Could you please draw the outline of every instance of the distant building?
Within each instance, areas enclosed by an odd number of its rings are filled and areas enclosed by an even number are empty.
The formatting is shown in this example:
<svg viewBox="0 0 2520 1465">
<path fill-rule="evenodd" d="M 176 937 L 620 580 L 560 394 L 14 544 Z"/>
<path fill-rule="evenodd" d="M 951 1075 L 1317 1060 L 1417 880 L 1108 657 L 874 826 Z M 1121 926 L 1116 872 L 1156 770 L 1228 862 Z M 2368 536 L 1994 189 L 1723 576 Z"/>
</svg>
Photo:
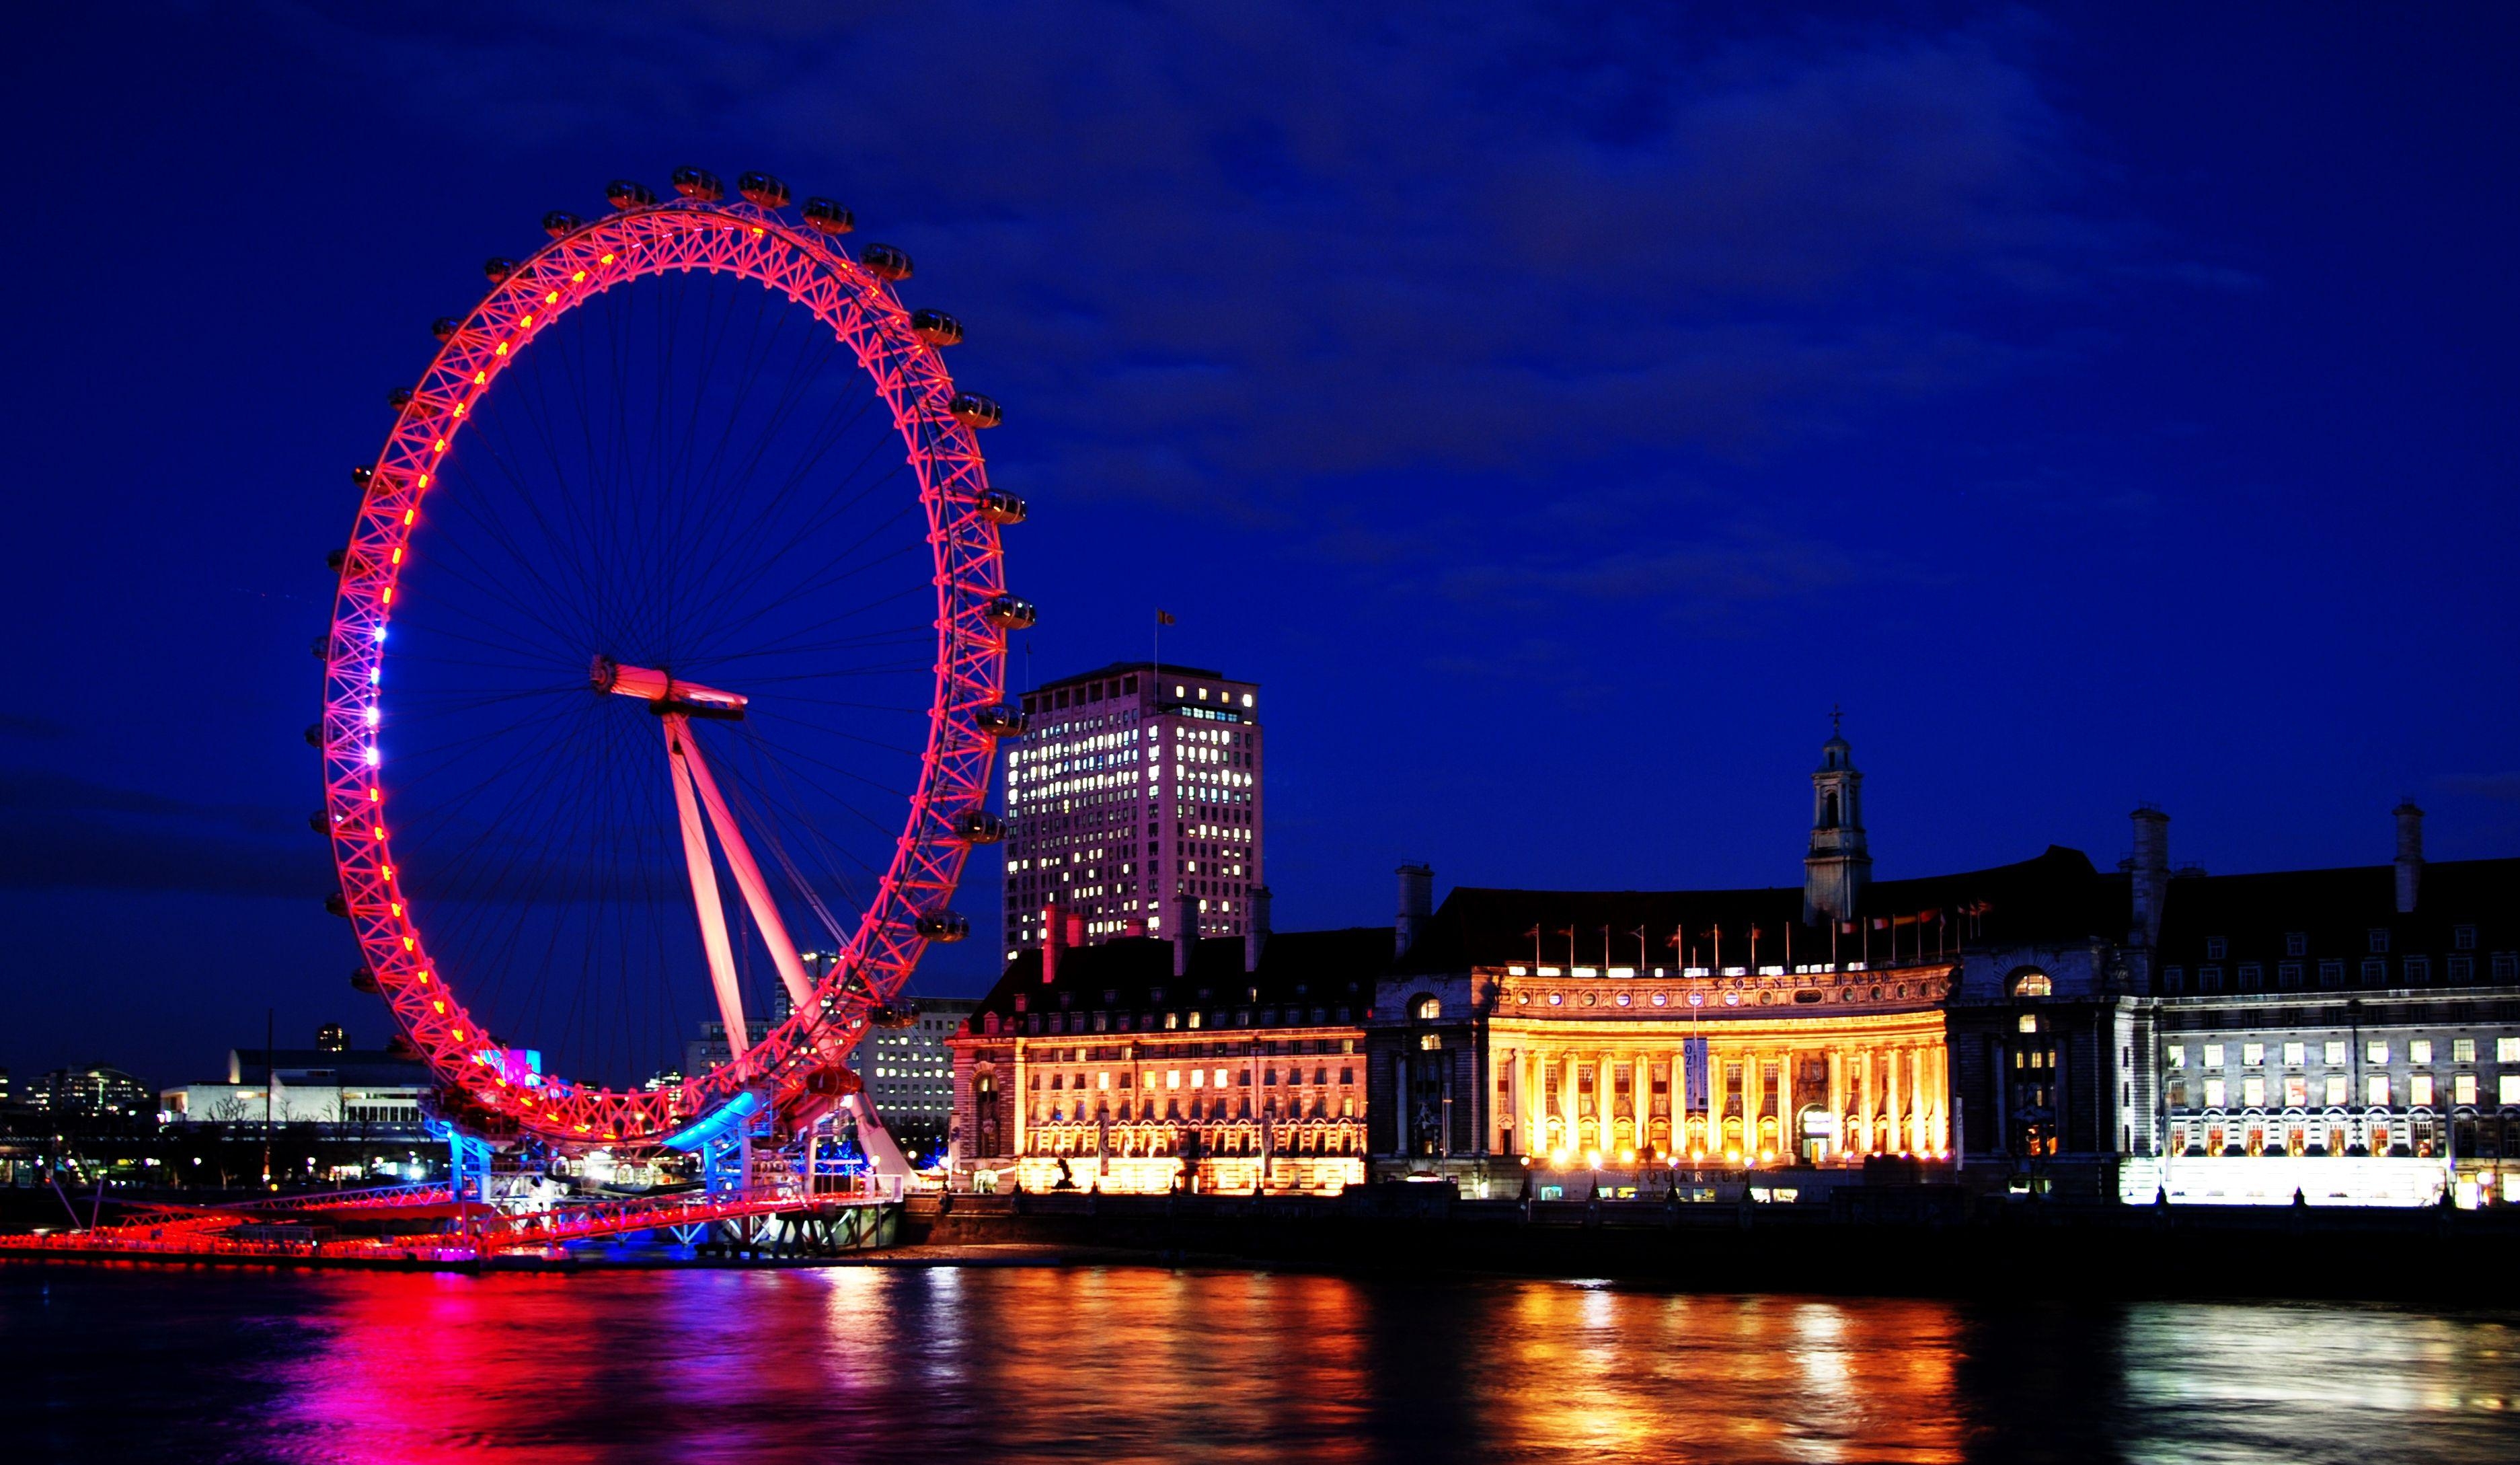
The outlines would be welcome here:
<svg viewBox="0 0 2520 1465">
<path fill-rule="evenodd" d="M 148 1087 L 124 1071 L 103 1064 L 91 1064 L 83 1067 L 53 1070 L 29 1086 L 23 1100 L 29 1108 L 59 1115 L 101 1116 L 146 1116 L 154 1111 Z"/>
<path fill-rule="evenodd" d="M 423 1097 L 432 1089 L 431 1074 L 425 1062 L 384 1051 L 362 1052 L 327 1047 L 266 1051 L 258 1046 L 230 1050 L 225 1076 L 162 1090 L 158 1106 L 168 1123 L 304 1123 L 421 1132 Z"/>
<path fill-rule="evenodd" d="M 1005 915 L 1009 958 L 1043 939 L 1047 910 L 1054 906 L 1082 918 L 1082 945 L 1132 936 L 1170 937 L 1167 918 L 1177 896 L 1191 896 L 1200 935 L 1237 936 L 1246 931 L 1252 895 L 1264 883 L 1263 751 L 1255 683 L 1231 680 L 1216 671 L 1149 663 L 1120 663 L 1051 683 L 1022 697 L 1028 732 L 1008 754 Z"/>
<path fill-rule="evenodd" d="M 971 998 L 918 997 L 900 1005 L 917 1013 L 903 1027 L 872 1027 L 850 1053 L 849 1065 L 861 1077 L 885 1125 L 900 1146 L 922 1163 L 944 1149 L 952 1125 L 954 1102 L 953 1060 L 945 1042 L 980 1004 Z"/>
<path fill-rule="evenodd" d="M 1172 940 L 1133 936 L 1076 947 L 1061 939 L 1017 955 L 949 1044 L 954 1072 L 953 1183 L 968 1187 L 1159 1192 L 1177 1187 L 1225 1192 L 1331 1192 L 1364 1179 L 1367 1130 L 1365 1019 L 1392 944 L 1386 929 L 1271 934 L 1264 897 L 1242 939 L 1192 939 L 1182 920 Z"/>
</svg>

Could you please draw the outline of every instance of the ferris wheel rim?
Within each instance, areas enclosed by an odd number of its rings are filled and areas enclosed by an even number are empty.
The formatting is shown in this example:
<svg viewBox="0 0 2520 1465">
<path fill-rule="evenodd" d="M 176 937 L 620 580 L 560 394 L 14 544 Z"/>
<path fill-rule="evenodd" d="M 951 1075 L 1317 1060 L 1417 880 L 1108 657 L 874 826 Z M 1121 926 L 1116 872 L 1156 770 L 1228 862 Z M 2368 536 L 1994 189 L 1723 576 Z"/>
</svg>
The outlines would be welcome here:
<svg viewBox="0 0 2520 1465">
<path fill-rule="evenodd" d="M 985 809 L 1003 706 L 1007 605 L 1002 547 L 975 428 L 997 421 L 996 404 L 959 391 L 930 338 L 921 335 L 884 275 L 853 259 L 835 242 L 755 204 L 686 198 L 631 206 L 568 229 L 520 261 L 492 261 L 492 289 L 451 331 L 402 406 L 363 487 L 363 499 L 342 563 L 326 644 L 323 748 L 327 819 L 340 898 L 374 981 L 400 1029 L 442 1083 L 483 1111 L 550 1141 L 638 1148 L 660 1145 L 702 1124 L 746 1093 L 786 1103 L 829 1074 L 832 1098 L 849 1087 L 839 1064 L 878 1009 L 899 994 L 928 941 L 922 920 L 945 913 L 971 847 L 969 811 Z M 893 415 L 926 518 L 935 594 L 935 661 L 917 784 L 888 867 L 836 959 L 818 977 L 811 1001 L 730 1064 L 653 1090 L 617 1088 L 516 1071 L 432 960 L 421 921 L 399 888 L 392 849 L 392 805 L 374 719 L 398 580 L 440 463 L 508 366 L 570 310 L 646 278 L 700 269 L 749 280 L 812 313 L 852 354 Z"/>
</svg>

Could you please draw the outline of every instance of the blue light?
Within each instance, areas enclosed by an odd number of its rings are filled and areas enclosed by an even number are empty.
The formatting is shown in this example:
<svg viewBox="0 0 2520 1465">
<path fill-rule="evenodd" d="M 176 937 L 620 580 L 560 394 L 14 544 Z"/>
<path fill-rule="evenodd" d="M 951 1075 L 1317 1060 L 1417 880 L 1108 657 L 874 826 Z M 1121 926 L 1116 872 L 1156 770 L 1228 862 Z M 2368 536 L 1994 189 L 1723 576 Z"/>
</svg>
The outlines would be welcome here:
<svg viewBox="0 0 2520 1465">
<path fill-rule="evenodd" d="M 687 1152 L 697 1151 L 713 1140 L 721 1137 L 762 1110 L 763 1102 L 757 1093 L 746 1091 L 673 1134 L 667 1136 L 661 1141 L 667 1147 Z"/>
</svg>

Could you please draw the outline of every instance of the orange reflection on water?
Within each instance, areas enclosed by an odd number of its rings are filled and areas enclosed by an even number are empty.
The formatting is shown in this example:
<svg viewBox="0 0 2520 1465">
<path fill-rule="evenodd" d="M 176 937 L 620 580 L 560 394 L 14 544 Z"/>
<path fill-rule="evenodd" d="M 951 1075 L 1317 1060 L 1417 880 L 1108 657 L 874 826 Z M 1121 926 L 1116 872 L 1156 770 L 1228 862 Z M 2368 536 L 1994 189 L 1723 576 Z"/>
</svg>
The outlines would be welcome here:
<svg viewBox="0 0 2520 1465">
<path fill-rule="evenodd" d="M 1498 1368 L 1511 1383 L 1480 1398 L 1488 1436 L 1542 1438 L 1577 1456 L 1667 1455 L 1694 1460 L 1750 1459 L 1941 1461 L 1962 1458 L 1965 1433 L 1955 1382 L 1963 1321 L 1953 1304 L 1925 1301 L 1868 1300 L 1854 1304 L 1786 1297 L 1690 1297 L 1615 1291 L 1605 1287 L 1530 1284 L 1517 1288 L 1498 1339 Z"/>
</svg>

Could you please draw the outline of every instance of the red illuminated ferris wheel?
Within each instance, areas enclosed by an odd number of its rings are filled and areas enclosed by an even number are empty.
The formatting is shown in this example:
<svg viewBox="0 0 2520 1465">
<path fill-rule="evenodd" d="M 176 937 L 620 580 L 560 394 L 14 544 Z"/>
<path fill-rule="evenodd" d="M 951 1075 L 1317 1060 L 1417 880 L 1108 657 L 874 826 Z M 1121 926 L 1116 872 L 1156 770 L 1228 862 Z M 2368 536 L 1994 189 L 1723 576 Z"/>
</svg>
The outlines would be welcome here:
<svg viewBox="0 0 2520 1465">
<path fill-rule="evenodd" d="M 940 354 L 964 335 L 953 317 L 900 303 L 912 261 L 885 245 L 843 249 L 850 211 L 748 173 L 732 201 L 709 173 L 684 168 L 670 200 L 616 182 L 606 218 L 545 217 L 550 243 L 521 260 L 489 260 L 490 293 L 465 316 L 438 322 L 440 348 L 415 387 L 391 393 L 396 419 L 363 487 L 325 642 L 324 823 L 369 985 L 460 1105 L 556 1143 L 643 1148 L 756 1112 L 802 1122 L 858 1087 L 842 1057 L 899 994 L 927 945 L 968 932 L 949 903 L 968 851 L 1004 831 L 985 806 L 996 740 L 1021 727 L 1002 699 L 1006 639 L 1033 611 L 1005 589 L 999 530 L 1025 517 L 1021 500 L 989 487 L 975 433 L 1001 420 L 994 401 L 957 390 Z"/>
</svg>

